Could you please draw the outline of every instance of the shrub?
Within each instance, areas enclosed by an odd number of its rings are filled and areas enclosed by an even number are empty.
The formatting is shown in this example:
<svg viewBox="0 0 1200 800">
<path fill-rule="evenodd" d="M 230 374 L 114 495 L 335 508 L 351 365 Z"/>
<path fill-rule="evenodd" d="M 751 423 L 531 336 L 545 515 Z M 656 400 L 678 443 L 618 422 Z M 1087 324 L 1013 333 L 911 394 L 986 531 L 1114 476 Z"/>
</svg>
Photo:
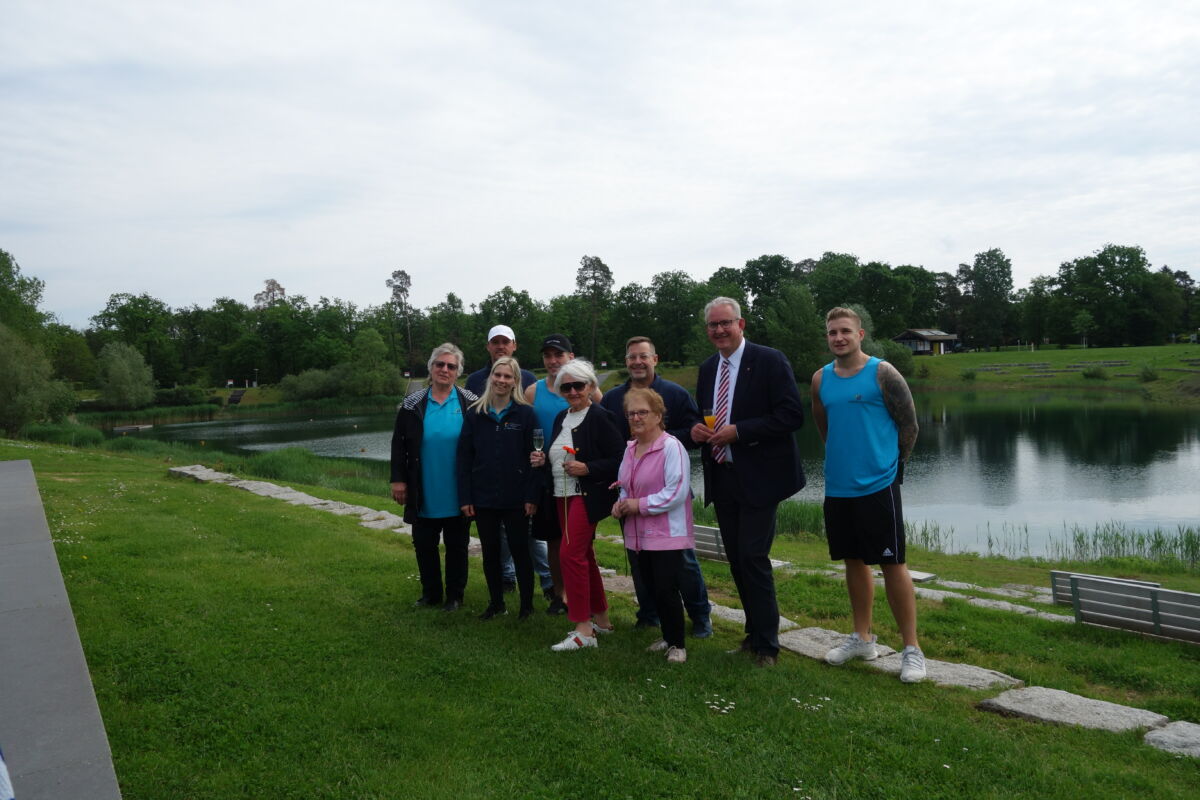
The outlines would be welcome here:
<svg viewBox="0 0 1200 800">
<path fill-rule="evenodd" d="M 154 406 L 183 406 L 203 404 L 207 401 L 206 392 L 199 386 L 191 385 L 160 389 L 155 392 Z"/>
<path fill-rule="evenodd" d="M 971 382 L 976 380 L 977 374 L 974 369 L 965 369 L 960 372 L 960 376 L 963 381 Z"/>
<path fill-rule="evenodd" d="M 1108 375 L 1103 367 L 1096 366 L 1084 369 L 1081 373 L 1085 379 L 1100 380 L 1108 380 Z"/>
<path fill-rule="evenodd" d="M 884 359 L 893 365 L 902 376 L 909 377 L 914 371 L 915 366 L 913 353 L 908 347 L 890 340 L 882 340 L 877 343 L 884 354 Z"/>
<path fill-rule="evenodd" d="M 81 425 L 65 424 L 30 424 L 21 429 L 20 434 L 24 439 L 80 447 L 90 447 L 99 446 L 104 440 L 104 435 L 97 429 Z"/>
<path fill-rule="evenodd" d="M 1139 374 L 1139 380 L 1144 383 L 1147 383 L 1155 381 L 1159 378 L 1158 372 L 1149 366 L 1143 366 Z"/>
<path fill-rule="evenodd" d="M 916 376 L 922 379 L 926 379 L 930 377 L 930 372 L 928 364 L 922 363 L 920 367 L 917 369 Z"/>
</svg>

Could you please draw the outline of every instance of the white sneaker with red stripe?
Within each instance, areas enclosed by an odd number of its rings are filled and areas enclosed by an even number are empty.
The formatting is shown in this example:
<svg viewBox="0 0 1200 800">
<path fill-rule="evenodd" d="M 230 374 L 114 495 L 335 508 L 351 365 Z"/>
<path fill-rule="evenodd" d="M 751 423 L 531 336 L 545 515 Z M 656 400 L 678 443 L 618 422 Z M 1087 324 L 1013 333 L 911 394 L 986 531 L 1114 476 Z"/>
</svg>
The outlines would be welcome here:
<svg viewBox="0 0 1200 800">
<path fill-rule="evenodd" d="M 565 639 L 561 642 L 550 647 L 551 651 L 569 651 L 587 648 L 594 648 L 598 647 L 597 638 L 594 636 L 584 636 L 573 630 L 567 634 Z"/>
</svg>

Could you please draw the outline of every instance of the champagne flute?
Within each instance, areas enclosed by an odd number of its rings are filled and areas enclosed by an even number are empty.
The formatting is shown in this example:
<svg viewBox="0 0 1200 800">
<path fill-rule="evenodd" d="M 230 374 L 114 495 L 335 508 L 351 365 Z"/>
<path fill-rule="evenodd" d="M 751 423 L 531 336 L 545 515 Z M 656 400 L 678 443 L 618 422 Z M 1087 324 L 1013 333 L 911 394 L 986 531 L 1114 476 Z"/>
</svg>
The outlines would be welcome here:
<svg viewBox="0 0 1200 800">
<path fill-rule="evenodd" d="M 544 445 L 544 434 L 543 429 L 539 428 L 533 429 L 533 444 L 536 452 L 541 452 Z"/>
</svg>

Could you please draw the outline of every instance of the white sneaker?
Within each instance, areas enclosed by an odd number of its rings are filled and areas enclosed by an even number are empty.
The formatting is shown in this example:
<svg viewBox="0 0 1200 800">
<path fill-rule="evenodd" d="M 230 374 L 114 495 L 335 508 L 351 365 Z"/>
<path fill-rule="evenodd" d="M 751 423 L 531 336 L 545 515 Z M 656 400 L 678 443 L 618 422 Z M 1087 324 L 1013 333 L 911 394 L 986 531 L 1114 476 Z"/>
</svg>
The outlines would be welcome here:
<svg viewBox="0 0 1200 800">
<path fill-rule="evenodd" d="M 610 627 L 605 628 L 593 621 L 592 625 L 594 633 L 598 635 L 600 634 L 607 635 L 612 634 L 615 630 L 615 625 L 610 624 Z"/>
<path fill-rule="evenodd" d="M 869 661 L 877 658 L 878 654 L 876 646 L 876 636 L 872 634 L 869 641 L 862 640 L 854 631 L 844 639 L 842 643 L 828 651 L 825 657 L 826 662 L 832 665 L 840 665 L 851 659 L 858 658 Z"/>
<path fill-rule="evenodd" d="M 561 642 L 550 647 L 551 651 L 571 651 L 590 647 L 594 648 L 598 647 L 597 639 L 593 636 L 584 636 L 573 630 L 567 634 L 565 639 Z"/>
<path fill-rule="evenodd" d="M 926 678 L 926 672 L 925 659 L 923 653 L 917 646 L 906 646 L 901 653 L 902 663 L 900 674 L 900 681 L 907 683 L 920 682 Z"/>
<path fill-rule="evenodd" d="M 654 653 L 666 651 L 668 648 L 668 643 L 663 639 L 659 639 L 646 648 L 646 652 Z"/>
<path fill-rule="evenodd" d="M 687 659 L 686 649 L 672 646 L 667 649 L 666 659 L 668 663 L 685 663 Z"/>
</svg>

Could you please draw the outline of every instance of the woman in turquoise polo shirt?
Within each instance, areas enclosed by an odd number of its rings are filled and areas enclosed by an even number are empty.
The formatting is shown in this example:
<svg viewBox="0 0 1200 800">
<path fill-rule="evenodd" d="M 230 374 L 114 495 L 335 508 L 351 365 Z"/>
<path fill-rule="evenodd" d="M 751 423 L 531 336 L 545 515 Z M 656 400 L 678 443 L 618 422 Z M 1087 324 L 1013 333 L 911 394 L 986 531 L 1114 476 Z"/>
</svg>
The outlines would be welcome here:
<svg viewBox="0 0 1200 800">
<path fill-rule="evenodd" d="M 399 410 L 392 439 L 391 470 L 391 487 L 394 500 L 404 506 L 404 518 L 412 527 L 412 536 L 422 588 L 417 606 L 441 606 L 444 611 L 454 611 L 461 607 L 467 580 L 469 521 L 461 512 L 457 488 L 457 448 L 466 410 L 477 396 L 454 385 L 463 370 L 463 352 L 454 344 L 444 343 L 433 350 L 428 363 L 430 385 L 408 396 Z M 444 591 L 438 553 L 439 537 L 445 541 L 445 586 Z"/>
</svg>

